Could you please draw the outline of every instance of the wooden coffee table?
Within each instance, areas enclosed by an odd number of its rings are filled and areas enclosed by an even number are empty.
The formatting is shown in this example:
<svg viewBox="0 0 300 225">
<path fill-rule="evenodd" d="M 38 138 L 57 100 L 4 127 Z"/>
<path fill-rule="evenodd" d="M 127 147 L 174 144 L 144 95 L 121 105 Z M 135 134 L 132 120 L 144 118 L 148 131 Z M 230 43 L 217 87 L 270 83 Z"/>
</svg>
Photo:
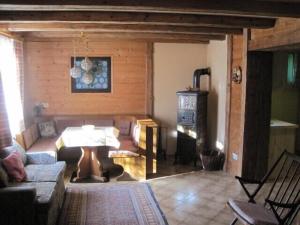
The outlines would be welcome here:
<svg viewBox="0 0 300 225">
<path fill-rule="evenodd" d="M 78 163 L 78 166 L 75 179 L 74 177 L 72 181 L 78 181 L 87 178 L 91 178 L 101 182 L 107 182 L 107 177 L 103 176 L 103 167 L 100 160 L 101 156 L 101 151 L 108 152 L 109 147 L 119 148 L 120 144 L 119 140 L 117 139 L 119 131 L 113 127 L 98 127 L 86 129 L 81 127 L 69 127 L 66 128 L 57 142 L 60 146 L 65 147 L 80 147 L 82 152 L 81 158 Z"/>
</svg>

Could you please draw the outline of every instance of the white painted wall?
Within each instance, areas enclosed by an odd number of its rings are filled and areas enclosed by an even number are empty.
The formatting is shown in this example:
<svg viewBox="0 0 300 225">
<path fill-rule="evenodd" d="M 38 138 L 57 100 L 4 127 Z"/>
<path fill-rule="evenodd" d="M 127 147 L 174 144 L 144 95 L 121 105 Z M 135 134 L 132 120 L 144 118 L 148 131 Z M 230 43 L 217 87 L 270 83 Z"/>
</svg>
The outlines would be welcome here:
<svg viewBox="0 0 300 225">
<path fill-rule="evenodd" d="M 222 150 L 222 146 L 224 146 L 225 130 L 226 108 L 226 93 L 227 71 L 227 40 L 223 41 L 211 41 L 207 48 L 207 64 L 211 69 L 211 85 L 209 94 L 208 99 L 208 130 L 210 147 L 215 148 L 217 147 Z"/>
<path fill-rule="evenodd" d="M 211 92 L 209 95 L 208 114 L 209 114 L 208 120 L 210 143 L 213 148 L 217 140 L 221 143 L 224 143 L 225 120 L 226 84 L 227 58 L 227 52 L 226 41 L 223 42 L 212 42 L 208 45 L 196 44 L 177 44 L 155 43 L 154 46 L 154 117 L 160 121 L 164 126 L 168 127 L 168 132 L 167 137 L 168 145 L 167 154 L 174 154 L 176 150 L 176 139 L 177 101 L 176 92 L 182 90 L 189 86 L 192 86 L 193 74 L 196 69 L 210 66 L 212 70 Z M 206 89 L 207 85 L 201 80 L 201 87 Z"/>
<path fill-rule="evenodd" d="M 154 45 L 154 117 L 162 122 L 166 126 L 168 127 L 168 145 L 167 154 L 174 154 L 176 150 L 176 135 L 177 105 L 176 91 L 185 90 L 185 88 L 192 85 L 193 74 L 195 69 L 205 67 L 206 63 L 207 45 L 197 44 L 180 44 L 156 43 Z"/>
</svg>

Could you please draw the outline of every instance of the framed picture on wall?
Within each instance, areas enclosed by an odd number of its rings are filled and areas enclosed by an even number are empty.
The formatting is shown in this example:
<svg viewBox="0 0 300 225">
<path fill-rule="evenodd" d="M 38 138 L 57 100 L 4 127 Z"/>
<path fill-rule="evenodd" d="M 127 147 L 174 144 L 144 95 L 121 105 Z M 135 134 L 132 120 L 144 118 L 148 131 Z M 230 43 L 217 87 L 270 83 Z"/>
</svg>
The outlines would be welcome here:
<svg viewBox="0 0 300 225">
<path fill-rule="evenodd" d="M 71 57 L 71 79 L 72 93 L 111 93 L 111 57 Z"/>
</svg>

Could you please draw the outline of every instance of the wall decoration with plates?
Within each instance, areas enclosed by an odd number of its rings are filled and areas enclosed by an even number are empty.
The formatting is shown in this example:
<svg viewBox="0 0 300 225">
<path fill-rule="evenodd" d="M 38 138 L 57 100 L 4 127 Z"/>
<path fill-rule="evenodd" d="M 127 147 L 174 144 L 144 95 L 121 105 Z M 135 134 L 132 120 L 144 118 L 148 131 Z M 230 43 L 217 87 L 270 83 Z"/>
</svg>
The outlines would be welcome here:
<svg viewBox="0 0 300 225">
<path fill-rule="evenodd" d="M 71 72 L 70 70 L 71 75 L 72 93 L 111 93 L 111 57 L 76 57 L 74 60 L 74 57 L 71 57 Z"/>
</svg>

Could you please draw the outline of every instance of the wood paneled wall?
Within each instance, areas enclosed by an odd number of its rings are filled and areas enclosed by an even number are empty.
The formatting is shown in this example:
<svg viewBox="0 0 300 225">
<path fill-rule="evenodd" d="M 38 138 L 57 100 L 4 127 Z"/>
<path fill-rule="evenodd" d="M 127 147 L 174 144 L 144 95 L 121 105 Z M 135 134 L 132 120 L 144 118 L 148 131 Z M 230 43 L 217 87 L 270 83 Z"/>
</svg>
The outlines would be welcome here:
<svg viewBox="0 0 300 225">
<path fill-rule="evenodd" d="M 26 117 L 27 121 L 31 119 L 34 104 L 38 102 L 46 102 L 50 105 L 44 112 L 44 114 L 58 115 L 59 114 L 69 115 L 88 114 L 146 114 L 148 109 L 147 102 L 149 92 L 147 89 L 151 88 L 147 84 L 149 73 L 149 67 L 146 66 L 149 62 L 149 54 L 152 54 L 151 46 L 147 43 L 143 42 L 120 42 L 88 41 L 88 54 L 83 46 L 75 51 L 78 56 L 110 56 L 112 59 L 112 93 L 71 93 L 71 79 L 69 73 L 71 64 L 70 60 L 73 55 L 73 45 L 72 40 L 66 41 L 45 42 L 41 41 L 27 41 L 24 43 L 25 61 L 25 95 Z"/>
</svg>

